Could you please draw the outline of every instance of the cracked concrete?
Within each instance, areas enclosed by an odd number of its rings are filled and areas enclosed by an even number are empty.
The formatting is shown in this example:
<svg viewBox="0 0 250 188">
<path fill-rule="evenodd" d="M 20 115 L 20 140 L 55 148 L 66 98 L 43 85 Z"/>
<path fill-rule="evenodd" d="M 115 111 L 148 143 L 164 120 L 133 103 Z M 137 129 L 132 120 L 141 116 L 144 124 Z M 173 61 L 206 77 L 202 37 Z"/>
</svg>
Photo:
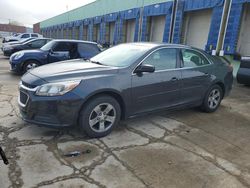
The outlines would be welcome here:
<svg viewBox="0 0 250 188">
<path fill-rule="evenodd" d="M 21 120 L 17 104 L 18 89 L 17 87 L 20 77 L 9 72 L 8 61 L 0 55 L 0 142 L 7 154 L 10 165 L 5 167 L 0 160 L 0 188 L 7 188 L 12 187 L 16 188 L 43 187 L 50 188 L 59 187 L 116 188 L 129 187 L 133 188 L 148 187 L 173 187 L 184 188 L 189 187 L 224 188 L 233 187 L 231 188 L 250 187 L 250 116 L 249 112 L 250 106 L 250 88 L 235 84 L 231 95 L 223 101 L 222 105 L 216 113 L 210 114 L 203 113 L 196 109 L 192 109 L 173 112 L 163 112 L 143 117 L 123 121 L 109 136 L 99 139 L 90 139 L 76 129 L 66 130 L 57 130 L 40 127 L 26 123 Z M 74 151 L 84 152 L 77 157 L 67 157 L 63 155 Z M 86 154 L 86 150 L 91 151 Z"/>
</svg>

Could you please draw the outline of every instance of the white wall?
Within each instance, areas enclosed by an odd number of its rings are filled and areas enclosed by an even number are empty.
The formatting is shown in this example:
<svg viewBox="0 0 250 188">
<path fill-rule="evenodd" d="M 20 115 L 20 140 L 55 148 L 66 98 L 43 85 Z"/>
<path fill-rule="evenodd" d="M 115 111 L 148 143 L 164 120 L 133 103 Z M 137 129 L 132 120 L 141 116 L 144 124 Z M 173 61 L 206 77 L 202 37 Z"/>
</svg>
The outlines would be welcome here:
<svg viewBox="0 0 250 188">
<path fill-rule="evenodd" d="M 238 52 L 243 56 L 249 56 L 250 54 L 250 4 L 246 4 L 244 8 L 244 11 L 242 19 L 241 27 L 239 37 L 237 48 L 237 52 Z"/>
</svg>

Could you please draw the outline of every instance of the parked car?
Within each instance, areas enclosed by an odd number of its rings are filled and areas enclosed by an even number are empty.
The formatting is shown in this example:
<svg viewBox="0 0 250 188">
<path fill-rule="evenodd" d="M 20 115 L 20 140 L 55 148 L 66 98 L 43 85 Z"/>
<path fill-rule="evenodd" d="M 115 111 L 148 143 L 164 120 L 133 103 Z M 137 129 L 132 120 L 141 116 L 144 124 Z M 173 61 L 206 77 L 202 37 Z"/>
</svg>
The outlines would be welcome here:
<svg viewBox="0 0 250 188">
<path fill-rule="evenodd" d="M 38 38 L 40 39 L 35 39 L 28 41 L 24 43 L 14 44 L 7 46 L 3 47 L 3 50 L 4 56 L 11 56 L 12 54 L 22 50 L 33 49 L 39 49 L 46 44 L 52 40 L 53 39 L 45 38 Z"/>
<path fill-rule="evenodd" d="M 53 40 L 51 41 L 41 48 L 36 50 L 26 50 L 15 53 L 10 57 L 10 60 L 11 70 L 17 73 L 24 73 L 28 70 L 34 68 L 38 66 L 65 60 L 75 59 L 79 58 L 83 58 L 87 59 L 92 57 L 101 52 L 100 51 L 100 50 L 97 43 L 84 41 L 74 40 Z"/>
<path fill-rule="evenodd" d="M 10 36 L 3 38 L 3 43 L 17 41 L 22 41 L 23 39 L 32 38 L 42 38 L 43 36 L 37 33 L 21 33 L 23 34 L 19 34 L 11 36 Z"/>
<path fill-rule="evenodd" d="M 250 57 L 243 57 L 241 61 L 240 67 L 237 74 L 237 79 L 238 83 L 250 86 Z"/>
<path fill-rule="evenodd" d="M 21 44 L 29 41 L 34 39 L 36 38 L 26 38 L 28 39 L 24 39 L 20 41 L 16 41 L 5 43 L 2 44 L 1 50 L 3 51 L 3 47 L 4 48 L 8 46 L 19 44 Z"/>
<path fill-rule="evenodd" d="M 229 64 L 222 62 L 219 58 L 213 57 L 201 50 L 186 46 L 178 45 L 146 43 L 132 43 L 130 44 L 121 44 L 106 50 L 87 61 L 81 59 L 57 63 L 39 67 L 29 71 L 21 78 L 19 103 L 21 115 L 25 121 L 36 124 L 53 127 L 65 127 L 78 124 L 90 137 L 101 137 L 110 133 L 120 120 L 146 113 L 162 109 L 176 109 L 186 107 L 201 106 L 204 111 L 208 112 L 212 112 L 216 111 L 220 104 L 222 99 L 228 95 L 232 87 L 233 77 L 232 68 Z"/>
</svg>

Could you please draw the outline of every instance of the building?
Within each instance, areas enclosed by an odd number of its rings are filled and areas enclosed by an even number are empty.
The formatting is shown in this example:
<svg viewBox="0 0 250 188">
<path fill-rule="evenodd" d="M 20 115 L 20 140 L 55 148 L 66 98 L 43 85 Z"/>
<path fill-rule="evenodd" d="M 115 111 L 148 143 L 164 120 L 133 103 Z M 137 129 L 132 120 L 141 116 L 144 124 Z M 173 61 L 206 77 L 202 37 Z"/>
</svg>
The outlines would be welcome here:
<svg viewBox="0 0 250 188">
<path fill-rule="evenodd" d="M 26 32 L 26 28 L 24 26 L 20 26 L 9 24 L 0 24 L 0 36 L 3 37 L 7 36 L 13 33 L 22 33 Z"/>
<path fill-rule="evenodd" d="M 41 32 L 40 29 L 40 23 L 37 23 L 33 25 L 33 32 L 36 33 L 40 33 Z"/>
<path fill-rule="evenodd" d="M 250 37 L 247 36 L 250 31 L 250 0 L 125 0 L 98 0 L 94 2 L 46 20 L 40 23 L 40 31 L 45 36 L 55 38 L 64 38 L 86 40 L 95 41 L 104 44 L 108 44 L 112 45 L 125 42 L 144 41 L 178 43 L 185 44 L 204 49 L 210 53 L 214 52 L 231 55 L 240 54 L 245 56 L 250 54 Z"/>
</svg>

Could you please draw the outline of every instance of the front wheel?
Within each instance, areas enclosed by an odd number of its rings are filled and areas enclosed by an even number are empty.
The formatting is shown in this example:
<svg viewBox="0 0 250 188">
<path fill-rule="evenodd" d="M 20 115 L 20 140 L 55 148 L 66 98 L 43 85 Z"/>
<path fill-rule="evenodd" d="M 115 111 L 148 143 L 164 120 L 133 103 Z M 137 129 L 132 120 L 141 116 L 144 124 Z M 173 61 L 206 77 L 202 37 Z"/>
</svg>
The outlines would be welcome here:
<svg viewBox="0 0 250 188">
<path fill-rule="evenodd" d="M 94 98 L 83 107 L 83 109 L 80 114 L 80 126 L 83 131 L 90 137 L 94 138 L 98 138 L 103 137 L 109 134 L 118 123 L 119 123 L 121 115 L 121 111 L 119 103 L 112 97 L 108 96 L 100 96 L 95 98 Z"/>
<path fill-rule="evenodd" d="M 39 63 L 36 61 L 34 60 L 31 60 L 27 61 L 24 65 L 23 69 L 23 73 L 27 72 L 27 71 L 35 68 L 39 66 Z"/>
<path fill-rule="evenodd" d="M 223 92 L 220 86 L 219 85 L 215 85 L 211 87 L 207 93 L 203 102 L 202 108 L 205 112 L 212 113 L 210 112 L 215 112 L 218 108 L 219 107 L 223 97 Z"/>
</svg>

